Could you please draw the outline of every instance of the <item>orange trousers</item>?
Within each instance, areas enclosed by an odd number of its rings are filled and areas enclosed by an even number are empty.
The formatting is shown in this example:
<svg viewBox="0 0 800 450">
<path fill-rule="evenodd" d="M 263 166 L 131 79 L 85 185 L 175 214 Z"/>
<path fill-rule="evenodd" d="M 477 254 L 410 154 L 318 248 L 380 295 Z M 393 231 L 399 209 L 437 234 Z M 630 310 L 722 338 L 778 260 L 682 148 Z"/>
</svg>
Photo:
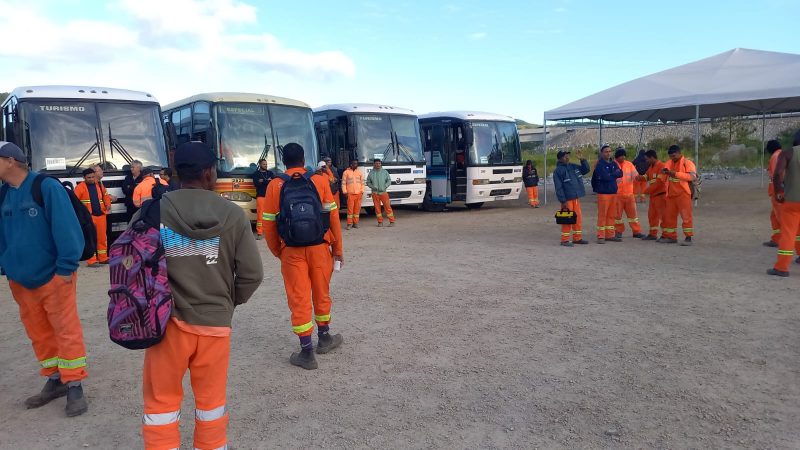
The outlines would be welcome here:
<svg viewBox="0 0 800 450">
<path fill-rule="evenodd" d="M 641 227 L 638 216 L 635 197 L 633 194 L 617 194 L 616 203 L 615 233 L 622 235 L 625 230 L 625 222 L 622 218 L 624 213 L 627 218 L 628 223 L 633 233 L 636 234 L 641 233 Z"/>
<path fill-rule="evenodd" d="M 650 196 L 650 201 L 648 209 L 649 236 L 658 236 L 659 229 L 663 229 L 663 223 L 666 206 L 666 194 L 661 194 L 656 196 Z"/>
<path fill-rule="evenodd" d="M 598 239 L 613 238 L 615 234 L 616 198 L 616 194 L 598 194 L 597 197 L 598 206 L 597 225 L 597 235 Z"/>
<path fill-rule="evenodd" d="M 92 265 L 99 262 L 107 262 L 109 259 L 108 255 L 107 232 L 107 218 L 106 214 L 101 216 L 91 216 L 96 229 L 97 235 L 97 253 L 91 258 L 87 260 L 87 264 Z"/>
<path fill-rule="evenodd" d="M 780 207 L 781 229 L 777 260 L 773 268 L 778 270 L 788 272 L 791 261 L 794 255 L 794 248 L 800 250 L 800 246 L 798 246 L 797 236 L 800 235 L 800 202 L 793 202 L 785 201 Z"/>
<path fill-rule="evenodd" d="M 164 338 L 159 344 L 146 349 L 144 357 L 143 384 L 144 411 L 142 428 L 145 450 L 177 449 L 181 447 L 179 425 L 181 405 L 183 398 L 182 382 L 185 372 L 189 368 L 195 407 L 194 449 L 217 449 L 226 446 L 228 418 L 226 407 L 226 388 L 230 349 L 230 336 L 202 336 L 182 330 L 174 321 L 170 320 L 165 330 Z"/>
<path fill-rule="evenodd" d="M 257 197 L 256 200 L 257 209 L 256 220 L 256 231 L 258 235 L 263 235 L 263 213 L 266 208 L 266 196 L 264 197 Z"/>
<path fill-rule="evenodd" d="M 641 180 L 634 180 L 634 195 L 637 203 L 645 203 L 646 199 L 645 190 L 647 186 L 647 181 Z"/>
<path fill-rule="evenodd" d="M 776 244 L 780 242 L 781 226 L 781 222 L 780 209 L 782 205 L 776 200 L 774 196 L 770 196 L 772 207 L 770 217 L 772 228 L 772 235 L 771 240 L 776 243 Z"/>
<path fill-rule="evenodd" d="M 28 289 L 13 281 L 9 281 L 12 294 L 19 307 L 20 317 L 28 336 L 31 340 L 34 352 L 42 367 L 40 374 L 44 376 L 50 376 L 58 372 L 63 383 L 78 381 L 87 377 L 86 364 L 86 354 L 82 329 L 77 309 L 76 294 L 77 274 L 73 272 L 70 283 L 56 275 L 43 286 L 33 289 Z"/>
<path fill-rule="evenodd" d="M 299 336 L 311 335 L 313 331 L 312 312 L 314 321 L 319 325 L 326 325 L 330 323 L 331 300 L 329 291 L 333 268 L 333 258 L 330 248 L 327 243 L 306 247 L 284 247 L 280 254 L 281 267 L 291 318 L 292 330 Z"/>
<path fill-rule="evenodd" d="M 678 215 L 680 215 L 682 222 L 682 229 L 684 236 L 689 237 L 693 236 L 692 198 L 690 194 L 682 192 L 676 196 L 668 196 L 666 200 L 666 208 L 663 221 L 663 236 L 672 239 L 677 239 L 677 229 Z"/>
<path fill-rule="evenodd" d="M 352 194 L 347 196 L 347 224 L 350 225 L 359 223 L 360 212 L 363 196 L 363 192 L 358 194 Z"/>
<path fill-rule="evenodd" d="M 387 218 L 389 219 L 389 222 L 394 223 L 395 219 L 391 205 L 389 195 L 388 193 L 379 194 L 372 193 L 372 198 L 378 223 L 383 223 L 383 217 L 381 211 L 381 203 L 385 209 Z"/>
<path fill-rule="evenodd" d="M 532 208 L 539 205 L 538 194 L 538 186 L 534 186 L 530 187 L 526 188 L 529 204 Z"/>
<path fill-rule="evenodd" d="M 582 213 L 579 199 L 575 199 L 566 201 L 567 208 L 575 212 L 577 220 L 575 224 L 569 225 L 562 225 L 561 242 L 565 242 L 569 241 L 571 236 L 573 241 L 580 241 L 582 238 Z"/>
</svg>

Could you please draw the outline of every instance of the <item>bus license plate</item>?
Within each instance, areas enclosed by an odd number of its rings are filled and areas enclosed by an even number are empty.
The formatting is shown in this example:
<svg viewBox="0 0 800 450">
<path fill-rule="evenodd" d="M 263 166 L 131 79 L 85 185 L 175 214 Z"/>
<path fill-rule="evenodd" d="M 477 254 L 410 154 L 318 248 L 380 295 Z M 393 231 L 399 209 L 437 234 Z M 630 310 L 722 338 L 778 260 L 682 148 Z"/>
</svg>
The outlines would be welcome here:
<svg viewBox="0 0 800 450">
<path fill-rule="evenodd" d="M 495 196 L 494 199 L 495 201 L 502 200 L 505 198 L 502 196 Z"/>
</svg>

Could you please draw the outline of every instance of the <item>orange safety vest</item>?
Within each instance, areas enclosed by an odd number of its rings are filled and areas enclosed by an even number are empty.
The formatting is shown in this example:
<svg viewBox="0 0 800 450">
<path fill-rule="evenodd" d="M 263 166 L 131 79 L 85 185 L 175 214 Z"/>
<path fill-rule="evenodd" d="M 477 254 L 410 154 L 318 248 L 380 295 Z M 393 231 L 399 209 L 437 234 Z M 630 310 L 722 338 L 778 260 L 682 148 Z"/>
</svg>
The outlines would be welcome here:
<svg viewBox="0 0 800 450">
<path fill-rule="evenodd" d="M 75 187 L 73 192 L 80 201 L 86 206 L 91 214 L 91 201 L 89 191 L 86 182 L 81 182 Z M 110 213 L 111 205 L 110 197 L 107 193 L 102 183 L 96 183 L 98 187 L 98 192 L 101 210 L 104 215 Z"/>
<path fill-rule="evenodd" d="M 618 185 L 617 194 L 622 195 L 634 195 L 634 186 L 636 178 L 638 174 L 635 167 L 631 162 L 626 160 L 621 164 L 617 162 L 624 175 L 616 180 Z"/>
<path fill-rule="evenodd" d="M 152 190 L 156 183 L 155 177 L 148 176 L 144 178 L 134 190 L 132 199 L 134 204 L 137 208 L 141 206 L 144 202 L 152 198 Z M 159 178 L 158 180 L 162 185 L 167 186 L 167 183 L 163 180 Z"/>
<path fill-rule="evenodd" d="M 675 177 L 667 177 L 667 192 L 669 197 L 674 197 L 683 194 L 691 195 L 691 190 L 689 186 L 692 177 L 689 173 L 694 173 L 696 177 L 697 170 L 694 163 L 682 156 L 677 163 L 673 162 L 670 158 L 665 164 L 665 168 L 676 173 Z"/>
<path fill-rule="evenodd" d="M 342 187 L 342 192 L 346 194 L 363 194 L 365 181 L 362 173 L 359 169 L 353 170 L 349 168 L 343 172 Z"/>
</svg>

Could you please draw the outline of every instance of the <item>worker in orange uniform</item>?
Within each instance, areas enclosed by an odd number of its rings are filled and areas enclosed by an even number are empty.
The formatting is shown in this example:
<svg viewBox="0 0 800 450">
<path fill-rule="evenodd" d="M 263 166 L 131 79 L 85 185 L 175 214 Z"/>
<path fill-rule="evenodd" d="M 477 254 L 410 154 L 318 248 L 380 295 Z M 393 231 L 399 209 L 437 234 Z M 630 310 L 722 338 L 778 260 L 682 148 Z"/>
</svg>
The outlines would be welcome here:
<svg viewBox="0 0 800 450">
<path fill-rule="evenodd" d="M 770 240 L 764 242 L 763 245 L 769 247 L 779 247 L 781 229 L 780 222 L 780 208 L 781 204 L 775 199 L 773 180 L 776 163 L 782 151 L 781 145 L 778 140 L 769 140 L 766 146 L 766 150 L 770 155 L 768 167 L 769 182 L 768 189 L 768 194 L 770 198 L 772 207 L 770 215 L 770 219 L 772 227 L 772 235 Z"/>
<path fill-rule="evenodd" d="M 648 217 L 649 231 L 648 235 L 641 238 L 644 240 L 650 240 L 654 241 L 658 239 L 659 230 L 663 231 L 663 219 L 666 207 L 666 176 L 663 172 L 664 164 L 658 160 L 657 153 L 653 150 L 648 150 L 645 154 L 646 162 L 648 167 L 644 175 L 640 175 L 639 179 L 644 181 L 647 185 L 645 192 L 649 197 Z"/>
<path fill-rule="evenodd" d="M 662 170 L 667 176 L 667 190 L 666 209 L 663 223 L 664 231 L 662 237 L 658 239 L 658 243 L 677 243 L 677 223 L 679 214 L 682 220 L 682 228 L 685 238 L 680 245 L 691 246 L 694 233 L 693 226 L 691 189 L 689 184 L 697 180 L 697 173 L 695 163 L 683 157 L 680 147 L 676 145 L 671 145 L 668 150 L 669 159 Z"/>
<path fill-rule="evenodd" d="M 622 239 L 616 235 L 615 221 L 616 211 L 616 196 L 618 188 L 617 180 L 623 176 L 622 171 L 619 166 L 611 157 L 611 147 L 608 145 L 602 145 L 600 152 L 600 158 L 595 166 L 591 181 L 592 188 L 597 194 L 598 209 L 597 218 L 597 244 L 604 244 L 608 241 L 616 242 L 620 242 Z"/>
<path fill-rule="evenodd" d="M 97 233 L 97 251 L 95 255 L 87 261 L 88 266 L 92 267 L 102 264 L 108 264 L 107 237 L 107 215 L 110 211 L 111 207 L 111 198 L 102 185 L 97 182 L 96 171 L 91 168 L 83 170 L 84 182 L 80 183 L 75 187 L 74 192 L 77 198 L 86 206 L 90 213 Z"/>
<path fill-rule="evenodd" d="M 344 172 L 342 178 L 342 193 L 346 194 L 347 202 L 347 229 L 354 228 L 358 228 L 361 205 L 363 197 L 365 182 L 362 172 L 359 169 L 357 159 L 352 159 L 349 166 Z"/>
<path fill-rule="evenodd" d="M 589 243 L 582 236 L 582 213 L 580 200 L 585 194 L 584 180 L 583 176 L 590 171 L 590 167 L 581 150 L 576 151 L 576 155 L 579 159 L 580 165 L 570 163 L 570 151 L 561 150 L 556 153 L 557 165 L 553 173 L 553 178 L 556 196 L 561 204 L 561 211 L 573 211 L 576 216 L 576 224 L 563 224 L 560 246 L 572 247 L 576 244 L 584 245 Z"/>
<path fill-rule="evenodd" d="M 532 160 L 527 160 L 525 165 L 523 167 L 522 176 L 523 182 L 527 192 L 529 206 L 533 208 L 539 208 L 538 191 L 539 176 Z"/>
<path fill-rule="evenodd" d="M 774 188 L 774 195 L 776 200 L 781 206 L 780 211 L 781 229 L 777 260 L 773 268 L 767 270 L 767 274 L 784 277 L 789 277 L 789 267 L 794 253 L 793 248 L 800 252 L 800 248 L 797 245 L 797 237 L 800 233 L 800 129 L 794 135 L 792 148 L 782 151 L 775 164 L 772 180 Z M 800 256 L 795 261 L 800 264 Z"/>
<path fill-rule="evenodd" d="M 615 151 L 615 160 L 622 171 L 623 176 L 617 179 L 618 189 L 616 196 L 616 210 L 615 229 L 616 237 L 622 238 L 625 228 L 625 222 L 623 219 L 623 212 L 626 217 L 634 238 L 642 238 L 641 227 L 638 216 L 634 191 L 634 186 L 638 173 L 634 165 L 629 161 L 627 161 L 627 153 L 624 148 L 620 147 Z"/>
<path fill-rule="evenodd" d="M 188 368 L 195 402 L 193 449 L 214 449 L 227 448 L 227 430 L 229 417 L 226 396 L 231 337 L 231 323 L 234 310 L 247 302 L 263 280 L 263 266 L 256 242 L 252 236 L 250 223 L 241 208 L 224 199 L 213 191 L 217 177 L 217 158 L 210 146 L 201 142 L 187 142 L 177 147 L 173 159 L 183 188 L 164 194 L 159 202 L 160 215 L 155 221 L 160 224 L 161 238 L 169 271 L 169 282 L 174 304 L 162 341 L 145 350 L 142 383 L 144 406 L 142 422 L 142 434 L 145 450 L 181 449 L 179 422 L 183 397 L 183 379 Z M 141 210 L 132 220 L 138 220 Z"/>
<path fill-rule="evenodd" d="M 252 174 L 252 178 L 256 192 L 256 202 L 257 206 L 256 217 L 256 239 L 258 240 L 262 239 L 263 233 L 263 213 L 266 202 L 266 192 L 268 184 L 275 178 L 274 173 L 268 169 L 268 163 L 266 159 L 260 159 L 258 162 L 258 169 Z"/>
<path fill-rule="evenodd" d="M 372 191 L 372 198 L 379 227 L 383 226 L 383 216 L 381 210 L 382 205 L 386 212 L 390 227 L 394 226 L 395 218 L 391 204 L 390 198 L 388 193 L 388 189 L 391 185 L 391 179 L 387 170 L 382 168 L 382 161 L 379 159 L 374 159 L 373 164 L 373 168 L 367 177 L 366 184 Z"/>
<path fill-rule="evenodd" d="M 70 200 L 63 186 L 54 178 L 44 178 L 41 182 L 42 206 L 34 199 L 33 190 L 37 173 L 29 170 L 26 156 L 21 149 L 12 143 L 0 141 L 0 214 L 0 271 L 8 280 L 11 293 L 19 308 L 20 318 L 41 367 L 40 374 L 48 379 L 40 393 L 25 399 L 27 409 L 37 408 L 63 396 L 67 397 L 65 412 L 67 416 L 77 416 L 88 411 L 88 404 L 83 393 L 82 380 L 87 377 L 85 345 L 76 303 L 79 260 L 85 247 L 84 236 Z M 7 377 L 4 382 L 4 391 L 9 392 L 17 381 Z M 4 358 L 5 365 L 20 364 L 9 355 Z M 36 432 L 36 421 L 31 417 L 31 432 Z M 6 405 L 8 412 L 13 415 L 13 411 Z"/>
<path fill-rule="evenodd" d="M 268 248 L 281 262 L 281 268 L 291 316 L 292 331 L 299 337 L 301 350 L 290 355 L 290 364 L 309 370 L 316 369 L 318 365 L 314 353 L 312 335 L 315 321 L 318 335 L 317 353 L 327 353 L 341 345 L 343 338 L 341 334 L 332 335 L 330 331 L 331 311 L 330 284 L 334 261 L 344 262 L 341 228 L 337 207 L 326 176 L 317 175 L 309 176 L 317 195 L 323 217 L 313 218 L 306 216 L 304 231 L 310 229 L 311 220 L 316 225 L 324 223 L 326 214 L 330 224 L 328 230 L 320 229 L 320 244 L 303 245 L 290 241 L 286 231 L 300 229 L 291 222 L 295 217 L 281 217 L 281 211 L 300 209 L 287 204 L 281 206 L 284 185 L 291 182 L 293 186 L 307 176 L 305 167 L 304 148 L 297 143 L 289 143 L 283 147 L 283 162 L 286 168 L 284 176 L 297 178 L 287 182 L 282 176 L 274 179 L 268 187 L 266 208 L 264 214 L 264 234 Z M 296 199 L 300 194 L 292 194 Z"/>
<path fill-rule="evenodd" d="M 169 185 L 163 180 L 155 178 L 153 170 L 148 167 L 142 168 L 142 180 L 135 188 L 133 192 L 133 203 L 136 208 L 140 208 L 143 203 L 153 197 L 153 189 L 158 182 L 166 188 Z"/>
</svg>

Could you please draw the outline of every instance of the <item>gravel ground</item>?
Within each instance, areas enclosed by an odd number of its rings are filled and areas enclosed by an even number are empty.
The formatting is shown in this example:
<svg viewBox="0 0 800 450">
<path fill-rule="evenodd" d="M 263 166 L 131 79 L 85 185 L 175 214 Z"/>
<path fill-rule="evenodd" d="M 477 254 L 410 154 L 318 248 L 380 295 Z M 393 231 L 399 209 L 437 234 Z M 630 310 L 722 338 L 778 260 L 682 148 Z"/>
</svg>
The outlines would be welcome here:
<svg viewBox="0 0 800 450">
<path fill-rule="evenodd" d="M 768 200 L 756 177 L 734 183 L 706 182 L 695 222 L 696 245 L 689 248 L 628 239 L 623 242 L 565 248 L 558 246 L 559 230 L 552 217 L 556 204 L 532 210 L 520 202 L 505 202 L 474 211 L 456 208 L 440 214 L 397 208 L 398 226 L 378 229 L 370 216 L 358 230 L 345 231 L 346 264 L 333 278 L 333 330 L 345 334 L 345 346 L 319 358 L 320 369 L 308 372 L 289 365 L 287 356 L 299 345 L 290 330 L 279 265 L 260 242 L 266 279 L 252 300 L 236 311 L 229 376 L 230 446 L 234 449 L 302 447 L 346 448 L 800 448 L 800 337 L 798 296 L 800 265 L 788 280 L 765 276 L 776 252 L 759 244 L 769 235 Z M 142 352 L 124 350 L 108 341 L 105 322 L 107 269 L 79 269 L 79 304 L 90 360 L 90 377 L 84 382 L 91 410 L 80 418 L 64 418 L 62 399 L 37 410 L 25 410 L 22 400 L 42 387 L 34 358 L 6 284 L 0 290 L 0 447 L 4 449 L 140 448 Z M 182 428 L 185 448 L 190 448 L 193 408 L 187 376 Z M 595 215 L 594 198 L 590 195 L 584 199 L 587 236 L 591 238 Z"/>
</svg>

